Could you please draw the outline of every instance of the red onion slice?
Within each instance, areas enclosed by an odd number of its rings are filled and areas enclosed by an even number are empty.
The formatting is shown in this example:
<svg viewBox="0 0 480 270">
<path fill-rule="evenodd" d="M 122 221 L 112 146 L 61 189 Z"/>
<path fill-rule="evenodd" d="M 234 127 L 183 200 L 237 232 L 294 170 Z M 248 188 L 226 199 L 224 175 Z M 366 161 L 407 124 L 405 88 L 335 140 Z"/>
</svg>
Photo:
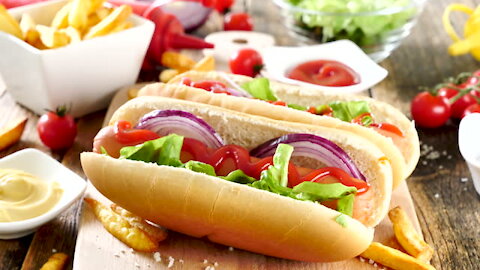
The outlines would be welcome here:
<svg viewBox="0 0 480 270">
<path fill-rule="evenodd" d="M 155 110 L 143 116 L 139 121 L 135 128 L 140 129 L 147 129 L 157 133 L 160 136 L 164 136 L 173 133 L 198 140 L 204 143 L 211 148 L 219 148 L 225 144 L 219 134 L 208 124 L 203 120 L 192 114 L 191 113 L 179 110 Z"/>
<path fill-rule="evenodd" d="M 230 93 L 235 96 L 246 97 L 251 98 L 252 96 L 245 90 L 239 85 L 230 78 L 229 77 L 228 75 L 222 72 L 217 73 L 226 81 L 228 85 L 227 90 Z"/>
<path fill-rule="evenodd" d="M 162 1 L 167 3 L 161 3 L 161 8 L 164 12 L 172 14 L 176 16 L 181 23 L 185 29 L 185 31 L 190 32 L 198 28 L 204 24 L 212 11 L 212 9 L 206 7 L 200 3 L 191 1 Z"/>
<path fill-rule="evenodd" d="M 349 173 L 352 177 L 366 181 L 365 176 L 360 171 L 346 152 L 333 142 L 325 138 L 310 134 L 289 134 L 268 141 L 258 146 L 254 149 L 250 151 L 250 155 L 260 158 L 271 156 L 274 154 L 279 143 L 288 144 L 294 147 L 294 151 L 292 156 L 302 156 L 312 158 L 320 161 L 328 166 L 339 168 Z"/>
</svg>

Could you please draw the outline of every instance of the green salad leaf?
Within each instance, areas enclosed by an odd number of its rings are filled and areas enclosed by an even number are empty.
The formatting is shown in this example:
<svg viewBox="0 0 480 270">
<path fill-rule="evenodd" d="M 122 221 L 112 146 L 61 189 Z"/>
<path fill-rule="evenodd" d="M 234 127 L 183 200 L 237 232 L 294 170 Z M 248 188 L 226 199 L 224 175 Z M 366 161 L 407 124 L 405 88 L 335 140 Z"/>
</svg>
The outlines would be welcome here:
<svg viewBox="0 0 480 270">
<path fill-rule="evenodd" d="M 177 167 L 181 166 L 180 155 L 184 137 L 176 134 L 170 134 L 170 135 L 162 137 L 158 139 L 152 140 L 139 145 L 134 146 L 124 147 L 120 150 L 120 158 L 142 161 L 147 162 L 153 162 L 162 165 Z"/>
<path fill-rule="evenodd" d="M 369 107 L 367 101 L 349 101 L 347 102 L 333 102 L 329 104 L 329 105 L 333 112 L 333 117 L 334 117 L 343 121 L 350 122 L 357 117 L 365 113 L 369 113 L 371 112 Z M 369 126 L 374 120 L 370 117 L 364 117 L 362 120 L 362 125 Z"/>
<path fill-rule="evenodd" d="M 241 87 L 249 93 L 252 97 L 263 100 L 268 101 L 277 101 L 277 98 L 274 93 L 271 89 L 269 80 L 266 78 L 257 78 L 252 80 L 241 85 Z"/>
<path fill-rule="evenodd" d="M 316 0 L 284 0 L 295 6 L 304 9 L 313 11 L 333 13 L 348 13 L 374 12 L 391 8 L 398 8 L 398 12 L 391 12 L 391 14 L 371 14 L 360 16 L 323 15 L 303 12 L 299 11 L 294 13 L 294 17 L 300 27 L 310 30 L 315 37 L 323 42 L 344 39 L 349 39 L 361 46 L 364 46 L 377 44 L 386 38 L 385 34 L 406 24 L 415 13 L 416 11 L 415 7 L 407 8 L 410 4 L 410 0 L 324 0 L 320 1 Z"/>
</svg>

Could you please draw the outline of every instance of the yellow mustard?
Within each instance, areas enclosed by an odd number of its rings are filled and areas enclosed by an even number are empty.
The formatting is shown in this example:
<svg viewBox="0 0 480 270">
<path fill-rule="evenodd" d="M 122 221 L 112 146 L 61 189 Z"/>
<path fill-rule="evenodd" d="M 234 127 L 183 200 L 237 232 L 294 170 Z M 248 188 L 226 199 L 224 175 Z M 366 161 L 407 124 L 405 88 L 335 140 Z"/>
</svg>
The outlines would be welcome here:
<svg viewBox="0 0 480 270">
<path fill-rule="evenodd" d="M 62 196 L 63 192 L 58 183 L 49 181 L 43 181 L 28 173 L 19 170 L 9 169 L 0 169 L 0 222 L 11 222 L 24 220 L 36 217 L 45 213 L 54 207 L 58 203 Z"/>
</svg>

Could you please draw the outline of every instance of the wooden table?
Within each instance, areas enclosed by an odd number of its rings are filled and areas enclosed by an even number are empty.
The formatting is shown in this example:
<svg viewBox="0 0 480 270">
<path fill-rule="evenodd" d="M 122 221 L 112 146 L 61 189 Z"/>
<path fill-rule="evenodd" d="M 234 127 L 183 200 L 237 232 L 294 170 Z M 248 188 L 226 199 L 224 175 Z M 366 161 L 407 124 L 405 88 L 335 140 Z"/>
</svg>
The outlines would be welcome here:
<svg viewBox="0 0 480 270">
<path fill-rule="evenodd" d="M 421 226 L 427 242 L 433 245 L 436 251 L 431 263 L 438 269 L 480 269 L 480 196 L 475 192 L 469 171 L 458 150 L 457 138 L 458 122 L 451 122 L 446 127 L 433 130 L 419 130 L 420 138 L 425 149 L 434 149 L 423 154 L 414 173 L 408 180 L 408 185 L 414 201 Z M 480 64 L 468 55 L 454 58 L 447 54 L 447 47 L 450 42 L 441 25 L 440 17 L 445 7 L 452 1 L 436 0 L 428 3 L 422 16 L 412 34 L 382 65 L 389 70 L 390 74 L 384 81 L 373 89 L 373 97 L 393 104 L 408 114 L 410 100 L 418 91 L 419 86 L 433 86 L 444 78 L 465 71 L 471 71 L 480 68 Z M 55 220 L 39 229 L 36 233 L 17 240 L 0 241 L 0 269 L 38 269 L 55 250 L 63 252 L 73 256 L 75 245 L 80 204 L 77 203 Z M 0 153 L 0 158 L 28 146 L 37 148 L 49 154 L 80 175 L 84 176 L 80 166 L 79 152 L 91 150 L 92 139 L 101 126 L 106 111 L 101 111 L 78 119 L 79 133 L 73 148 L 60 152 L 51 152 L 40 142 L 35 128 L 38 117 L 16 104 L 7 91 L 0 94 L 0 127 L 20 116 L 28 116 L 29 120 L 21 141 Z M 275 6 L 268 1 L 251 1 L 253 14 L 257 30 L 274 34 L 279 45 L 294 45 L 294 40 L 288 36 Z M 473 7 L 480 4 L 480 0 L 456 0 Z M 430 159 L 436 154 L 427 155 L 436 150 L 441 156 L 437 159 Z M 206 33 L 200 29 L 199 34 Z M 466 182 L 461 178 L 468 178 Z"/>
</svg>

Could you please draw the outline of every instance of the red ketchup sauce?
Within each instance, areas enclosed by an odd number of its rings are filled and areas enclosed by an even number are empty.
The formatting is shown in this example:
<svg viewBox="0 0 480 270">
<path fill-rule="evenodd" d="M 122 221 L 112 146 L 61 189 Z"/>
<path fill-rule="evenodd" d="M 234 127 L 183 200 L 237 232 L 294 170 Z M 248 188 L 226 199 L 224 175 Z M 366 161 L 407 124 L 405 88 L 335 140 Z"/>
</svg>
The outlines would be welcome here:
<svg viewBox="0 0 480 270">
<path fill-rule="evenodd" d="M 213 166 L 217 175 L 224 176 L 233 171 L 238 169 L 242 170 L 245 174 L 256 179 L 260 179 L 261 172 L 265 170 L 271 165 L 273 165 L 273 156 L 267 157 L 261 159 L 250 156 L 248 150 L 240 146 L 234 145 L 226 145 L 216 149 L 209 148 L 200 141 L 190 138 L 184 138 L 181 158 L 182 162 L 186 162 L 190 160 L 194 160 L 206 163 Z M 332 177 L 335 178 L 335 182 L 339 182 L 347 186 L 352 186 L 357 188 L 358 194 L 362 194 L 368 190 L 369 186 L 366 182 L 352 177 L 342 170 L 338 168 L 330 167 L 326 167 L 316 170 L 298 167 L 290 162 L 288 172 L 289 186 L 292 187 L 302 182 L 307 181 L 322 183 L 332 183 Z"/>
<path fill-rule="evenodd" d="M 287 71 L 286 77 L 296 80 L 318 85 L 335 87 L 356 85 L 360 82 L 359 75 L 352 69 L 344 64 L 336 61 L 326 60 L 315 60 L 302 63 L 298 65 L 288 72 Z"/>
</svg>

